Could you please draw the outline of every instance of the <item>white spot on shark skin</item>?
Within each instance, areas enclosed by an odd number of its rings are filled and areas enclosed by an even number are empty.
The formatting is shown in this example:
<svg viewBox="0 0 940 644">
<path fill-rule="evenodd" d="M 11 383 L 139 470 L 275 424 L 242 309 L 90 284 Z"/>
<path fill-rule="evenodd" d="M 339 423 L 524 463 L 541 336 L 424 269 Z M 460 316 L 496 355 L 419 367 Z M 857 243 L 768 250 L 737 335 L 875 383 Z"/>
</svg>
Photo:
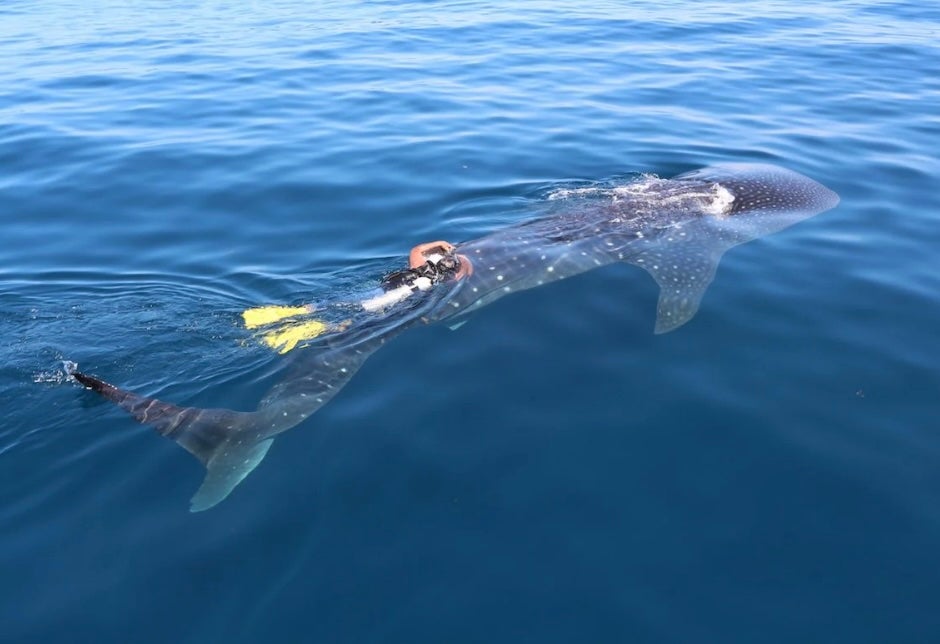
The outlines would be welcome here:
<svg viewBox="0 0 940 644">
<path fill-rule="evenodd" d="M 502 281 L 504 278 L 504 276 L 502 275 L 497 275 L 497 279 L 498 281 Z"/>
<path fill-rule="evenodd" d="M 554 272 L 554 268 L 553 266 L 549 266 L 547 269 L 547 272 Z"/>
</svg>

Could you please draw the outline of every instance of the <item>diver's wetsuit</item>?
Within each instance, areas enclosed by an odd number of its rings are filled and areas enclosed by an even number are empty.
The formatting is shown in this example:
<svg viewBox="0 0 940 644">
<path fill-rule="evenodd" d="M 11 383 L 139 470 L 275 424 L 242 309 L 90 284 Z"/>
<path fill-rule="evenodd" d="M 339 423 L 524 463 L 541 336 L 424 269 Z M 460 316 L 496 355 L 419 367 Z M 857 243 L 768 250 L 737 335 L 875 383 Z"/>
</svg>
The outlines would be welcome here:
<svg viewBox="0 0 940 644">
<path fill-rule="evenodd" d="M 414 286 L 422 278 L 427 279 L 432 284 L 453 276 L 460 268 L 460 260 L 452 250 L 436 261 L 432 259 L 417 267 L 396 271 L 386 276 L 383 280 L 382 287 L 386 290 L 391 290 L 405 285 Z"/>
</svg>

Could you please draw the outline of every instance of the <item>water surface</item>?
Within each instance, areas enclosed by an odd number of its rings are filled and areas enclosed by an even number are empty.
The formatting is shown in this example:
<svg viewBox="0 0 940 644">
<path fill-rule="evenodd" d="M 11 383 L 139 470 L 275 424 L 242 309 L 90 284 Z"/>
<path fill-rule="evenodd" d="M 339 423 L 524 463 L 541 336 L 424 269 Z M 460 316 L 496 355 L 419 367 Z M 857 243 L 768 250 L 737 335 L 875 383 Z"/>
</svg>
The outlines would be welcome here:
<svg viewBox="0 0 940 644">
<path fill-rule="evenodd" d="M 705 2 L 327 3 L 52 2 L 5 2 L 0 9 L 0 593 L 0 630 L 9 641 L 614 641 L 931 641 L 940 639 L 940 437 L 937 430 L 940 308 L 938 158 L 940 87 L 940 10 L 919 3 L 838 1 L 821 4 Z M 695 320 L 674 333 L 653 337 L 656 285 L 635 266 L 613 266 L 499 301 L 453 332 L 439 326 L 409 331 L 373 357 L 334 402 L 277 442 L 261 467 L 216 510 L 191 516 L 186 503 L 203 475 L 196 460 L 75 385 L 62 382 L 61 359 L 137 391 L 186 404 L 251 409 L 271 382 L 280 360 L 239 328 L 238 312 L 259 303 L 308 301 L 358 287 L 384 272 L 418 241 L 469 239 L 535 215 L 552 188 L 654 173 L 665 178 L 709 163 L 771 162 L 811 176 L 841 194 L 839 208 L 727 254 Z"/>
</svg>

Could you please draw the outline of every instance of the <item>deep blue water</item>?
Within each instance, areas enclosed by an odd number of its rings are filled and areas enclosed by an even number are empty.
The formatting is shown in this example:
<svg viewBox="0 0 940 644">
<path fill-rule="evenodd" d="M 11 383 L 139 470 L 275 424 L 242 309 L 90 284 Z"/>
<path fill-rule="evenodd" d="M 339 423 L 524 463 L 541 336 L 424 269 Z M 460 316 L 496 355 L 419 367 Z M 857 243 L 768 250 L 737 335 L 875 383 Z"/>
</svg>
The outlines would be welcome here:
<svg viewBox="0 0 940 644">
<path fill-rule="evenodd" d="M 919 2 L 353 2 L 7 2 L 0 7 L 0 608 L 3 641 L 190 642 L 309 641 L 940 642 L 940 190 L 940 9 Z M 243 308 L 263 303 L 308 301 L 367 284 L 421 240 L 466 240 L 532 216 L 551 187 L 649 172 L 665 177 L 726 160 L 770 162 L 807 174 L 841 195 L 837 209 L 728 252 L 695 320 L 675 332 L 654 337 L 656 284 L 637 268 L 620 264 L 501 300 L 455 331 L 433 326 L 409 331 L 376 354 L 335 400 L 275 444 L 264 463 L 218 508 L 190 515 L 186 503 L 203 475 L 195 459 L 63 377 L 61 359 L 136 391 L 190 405 L 252 409 L 284 360 L 251 340 L 237 318 Z"/>
</svg>

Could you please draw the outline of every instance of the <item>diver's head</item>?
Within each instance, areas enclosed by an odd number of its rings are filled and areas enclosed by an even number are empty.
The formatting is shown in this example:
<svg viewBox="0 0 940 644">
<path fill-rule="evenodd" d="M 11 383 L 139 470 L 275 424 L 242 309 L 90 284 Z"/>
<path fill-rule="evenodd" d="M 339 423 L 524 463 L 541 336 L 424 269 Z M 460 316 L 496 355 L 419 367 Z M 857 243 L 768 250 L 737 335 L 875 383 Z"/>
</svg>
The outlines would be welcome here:
<svg viewBox="0 0 940 644">
<path fill-rule="evenodd" d="M 448 278 L 452 277 L 459 280 L 472 274 L 473 267 L 469 259 L 464 255 L 458 254 L 454 245 L 445 241 L 435 241 L 414 246 L 409 255 L 409 265 L 411 270 L 418 270 L 433 273 L 436 279 Z"/>
<path fill-rule="evenodd" d="M 413 269 L 418 268 L 428 263 L 435 265 L 446 257 L 453 255 L 455 247 L 447 241 L 435 241 L 417 245 L 413 248 L 409 255 L 409 266 Z"/>
</svg>

